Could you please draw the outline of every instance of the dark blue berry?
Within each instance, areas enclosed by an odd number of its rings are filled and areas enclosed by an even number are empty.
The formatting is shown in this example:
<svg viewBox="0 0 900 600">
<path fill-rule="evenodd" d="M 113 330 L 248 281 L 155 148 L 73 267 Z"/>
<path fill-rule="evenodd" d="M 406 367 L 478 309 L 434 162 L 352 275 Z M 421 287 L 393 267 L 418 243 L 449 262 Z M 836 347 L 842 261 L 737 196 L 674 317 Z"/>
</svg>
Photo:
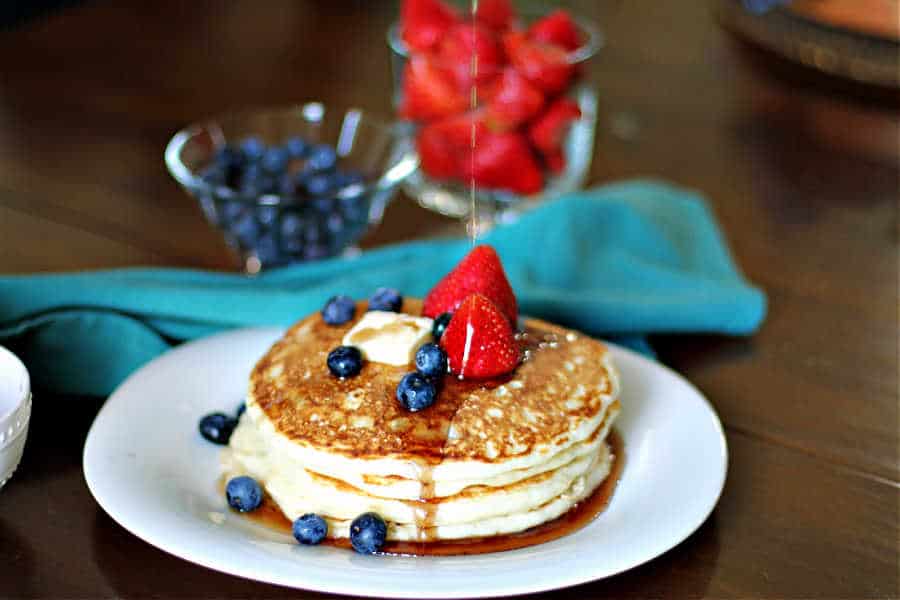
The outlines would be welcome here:
<svg viewBox="0 0 900 600">
<path fill-rule="evenodd" d="M 261 225 L 268 227 L 272 225 L 277 219 L 279 210 L 277 206 L 264 205 L 258 207 L 256 211 L 257 219 Z"/>
<path fill-rule="evenodd" d="M 306 191 L 312 196 L 320 197 L 328 195 L 332 192 L 335 186 L 332 177 L 327 174 L 317 174 L 306 177 L 304 184 Z"/>
<path fill-rule="evenodd" d="M 450 322 L 453 313 L 446 312 L 441 314 L 433 321 L 432 331 L 432 335 L 436 342 L 440 340 Z"/>
<path fill-rule="evenodd" d="M 198 425 L 199 430 L 202 436 L 209 441 L 217 444 L 224 445 L 228 444 L 231 435 L 237 423 L 236 419 L 223 413 L 218 412 L 206 415 L 200 421 Z"/>
<path fill-rule="evenodd" d="M 265 151 L 261 159 L 261 164 L 263 168 L 270 173 L 275 174 L 279 174 L 285 170 L 290 159 L 289 153 L 285 148 L 277 147 L 271 147 Z"/>
<path fill-rule="evenodd" d="M 448 362 L 447 356 L 443 349 L 436 344 L 432 343 L 426 343 L 419 348 L 415 355 L 415 360 L 416 368 L 419 373 L 428 377 L 439 378 L 446 374 Z"/>
<path fill-rule="evenodd" d="M 244 213 L 228 226 L 230 231 L 244 247 L 251 247 L 255 245 L 260 232 L 259 225 L 251 213 Z"/>
<path fill-rule="evenodd" d="M 327 365 L 332 374 L 338 377 L 343 378 L 354 376 L 358 374 L 361 370 L 363 361 L 361 352 L 358 348 L 351 346 L 339 346 L 330 352 L 327 358 Z"/>
<path fill-rule="evenodd" d="M 280 254 L 278 246 L 276 241 L 272 235 L 267 234 L 259 237 L 253 249 L 260 262 L 264 265 L 273 265 L 282 263 L 284 260 Z"/>
<path fill-rule="evenodd" d="M 369 512 L 361 515 L 352 521 L 350 528 L 350 542 L 355 551 L 362 554 L 372 554 L 377 552 L 385 545 L 387 534 L 387 525 L 379 515 Z"/>
<path fill-rule="evenodd" d="M 230 479 L 226 486 L 226 498 L 230 507 L 240 512 L 249 512 L 254 510 L 260 506 L 263 498 L 263 493 L 261 487 L 253 478 L 246 476 L 240 476 Z"/>
<path fill-rule="evenodd" d="M 317 545 L 326 538 L 328 527 L 327 523 L 321 516 L 311 513 L 307 513 L 297 518 L 292 525 L 292 532 L 294 537 L 300 544 L 307 545 Z"/>
<path fill-rule="evenodd" d="M 345 223 L 343 218 L 340 214 L 332 213 L 327 218 L 326 222 L 326 226 L 329 231 L 334 234 L 341 232 L 344 228 Z"/>
<path fill-rule="evenodd" d="M 398 290 L 391 288 L 385 288 L 384 287 L 376 290 L 369 299 L 368 304 L 368 310 L 375 310 L 393 312 L 399 312 L 402 306 L 403 299 Z"/>
<path fill-rule="evenodd" d="M 235 414 L 235 418 L 239 418 L 243 415 L 246 410 L 246 404 L 247 403 L 243 402 L 237 407 Z"/>
<path fill-rule="evenodd" d="M 332 147 L 325 145 L 315 145 L 308 154 L 307 164 L 310 169 L 317 171 L 328 171 L 335 167 L 337 158 L 335 151 Z"/>
<path fill-rule="evenodd" d="M 215 164 L 226 170 L 237 167 L 238 168 L 243 165 L 243 157 L 240 151 L 232 146 L 227 145 L 218 149 L 215 154 L 214 159 Z"/>
<path fill-rule="evenodd" d="M 283 238 L 291 238 L 299 236 L 303 232 L 304 220 L 300 215 L 295 212 L 289 212 L 284 214 L 280 223 L 280 233 Z"/>
<path fill-rule="evenodd" d="M 258 137 L 248 137 L 241 142 L 240 149 L 245 159 L 250 162 L 254 162 L 260 160 L 266 151 L 266 146 Z"/>
<path fill-rule="evenodd" d="M 411 412 L 416 412 L 430 407 L 435 401 L 437 394 L 437 390 L 433 381 L 419 373 L 407 373 L 401 380 L 396 390 L 396 396 L 401 405 L 407 410 Z"/>
<path fill-rule="evenodd" d="M 329 299 L 321 310 L 322 317 L 325 322 L 330 325 L 340 325 L 350 321 L 355 315 L 356 305 L 353 299 L 345 295 L 338 295 Z"/>
<path fill-rule="evenodd" d="M 290 137 L 285 143 L 285 148 L 292 159 L 296 159 L 303 158 L 308 151 L 309 147 L 308 143 L 301 138 L 297 137 Z"/>
</svg>

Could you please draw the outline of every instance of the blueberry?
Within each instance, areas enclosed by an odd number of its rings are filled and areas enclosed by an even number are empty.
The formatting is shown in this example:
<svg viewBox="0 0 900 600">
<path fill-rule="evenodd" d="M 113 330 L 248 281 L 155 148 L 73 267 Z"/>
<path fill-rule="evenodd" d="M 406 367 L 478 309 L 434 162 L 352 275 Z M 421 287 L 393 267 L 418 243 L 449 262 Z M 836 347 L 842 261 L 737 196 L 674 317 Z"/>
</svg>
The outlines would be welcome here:
<svg viewBox="0 0 900 600">
<path fill-rule="evenodd" d="M 304 222 L 303 218 L 295 212 L 287 212 L 282 217 L 279 228 L 280 230 L 280 235 L 285 238 L 291 238 L 300 236 L 303 232 Z"/>
<path fill-rule="evenodd" d="M 239 418 L 243 415 L 246 410 L 246 403 L 242 402 L 237 408 L 235 412 L 235 418 Z"/>
<path fill-rule="evenodd" d="M 417 371 L 421 374 L 428 377 L 439 378 L 446 374 L 447 370 L 448 362 L 447 356 L 443 349 L 436 344 L 432 343 L 426 343 L 419 348 L 415 355 L 415 362 Z"/>
<path fill-rule="evenodd" d="M 199 430 L 202 436 L 209 441 L 217 444 L 224 445 L 228 444 L 231 435 L 237 423 L 236 419 L 223 413 L 218 412 L 206 415 L 200 421 L 198 425 Z"/>
<path fill-rule="evenodd" d="M 253 249 L 260 262 L 264 265 L 273 265 L 283 263 L 284 259 L 280 254 L 278 246 L 276 241 L 272 235 L 267 234 L 259 237 Z"/>
<path fill-rule="evenodd" d="M 226 170 L 237 167 L 241 167 L 243 164 L 243 157 L 240 151 L 232 146 L 225 145 L 219 148 L 216 152 L 214 158 L 215 164 Z"/>
<path fill-rule="evenodd" d="M 261 225 L 268 227 L 272 225 L 277 219 L 279 210 L 277 206 L 264 205 L 258 207 L 256 211 L 257 219 Z"/>
<path fill-rule="evenodd" d="M 432 335 L 436 342 L 440 340 L 450 322 L 453 313 L 446 312 L 441 314 L 433 321 L 432 331 Z"/>
<path fill-rule="evenodd" d="M 230 231 L 244 247 L 251 247 L 255 245 L 259 232 L 259 226 L 252 214 L 244 213 L 240 217 L 230 224 Z"/>
<path fill-rule="evenodd" d="M 344 219 L 340 214 L 336 213 L 331 213 L 328 217 L 326 221 L 326 227 L 331 233 L 336 234 L 340 232 L 344 229 L 345 223 Z"/>
<path fill-rule="evenodd" d="M 241 142 L 240 149 L 244 157 L 247 161 L 254 162 L 260 160 L 266 151 L 266 146 L 258 137 L 248 137 Z"/>
<path fill-rule="evenodd" d="M 291 158 L 295 159 L 304 158 L 309 149 L 309 145 L 302 138 L 296 137 L 291 137 L 286 141 L 284 146 Z"/>
<path fill-rule="evenodd" d="M 261 159 L 261 164 L 263 168 L 270 173 L 275 174 L 279 174 L 285 170 L 290 159 L 287 149 L 279 147 L 272 147 L 265 151 Z"/>
<path fill-rule="evenodd" d="M 329 250 L 323 243 L 312 243 L 307 245 L 304 251 L 304 258 L 308 260 L 315 260 L 323 258 L 329 255 Z"/>
<path fill-rule="evenodd" d="M 332 374 L 341 378 L 351 377 L 356 375 L 361 371 L 363 361 L 361 352 L 358 348 L 351 346 L 339 346 L 330 352 L 327 358 L 327 365 Z"/>
<path fill-rule="evenodd" d="M 307 162 L 308 166 L 315 171 L 326 171 L 335 168 L 337 158 L 334 149 L 326 145 L 316 145 L 310 150 Z"/>
<path fill-rule="evenodd" d="M 305 179 L 304 186 L 309 195 L 319 197 L 325 196 L 331 193 L 335 186 L 332 177 L 326 174 L 316 174 Z"/>
<path fill-rule="evenodd" d="M 335 205 L 333 198 L 329 197 L 320 198 L 312 199 L 312 206 L 314 210 L 324 215 L 330 215 Z"/>
<path fill-rule="evenodd" d="M 393 312 L 399 312 L 402 306 L 403 299 L 398 290 L 391 288 L 387 288 L 383 287 L 376 290 L 368 300 L 368 310 L 375 310 Z"/>
<path fill-rule="evenodd" d="M 362 554 L 372 554 L 378 552 L 385 544 L 387 533 L 387 526 L 383 519 L 378 515 L 371 512 L 362 514 L 352 521 L 350 528 L 350 542 L 355 551 Z"/>
<path fill-rule="evenodd" d="M 226 498 L 230 507 L 240 512 L 249 512 L 258 508 L 262 502 L 263 494 L 261 487 L 253 478 L 246 476 L 239 476 L 229 480 L 226 486 Z"/>
<path fill-rule="evenodd" d="M 204 182 L 211 186 L 219 186 L 226 185 L 227 179 L 226 173 L 227 169 L 221 165 L 213 164 L 202 171 L 200 175 Z"/>
<path fill-rule="evenodd" d="M 324 306 L 321 311 L 323 319 L 328 325 L 341 325 L 351 320 L 354 316 L 356 308 L 354 300 L 348 296 L 344 295 L 338 295 L 329 299 Z"/>
<path fill-rule="evenodd" d="M 406 374 L 401 380 L 396 390 L 396 396 L 401 405 L 407 410 L 411 412 L 416 412 L 428 408 L 434 403 L 437 394 L 437 390 L 433 381 L 418 372 Z"/>
<path fill-rule="evenodd" d="M 320 516 L 312 513 L 308 513 L 299 517 L 293 522 L 292 529 L 293 536 L 300 544 L 307 545 L 316 545 L 322 542 L 326 536 L 328 528 L 327 522 Z"/>
<path fill-rule="evenodd" d="M 286 173 L 279 177 L 277 182 L 278 188 L 278 193 L 284 196 L 293 196 L 297 194 L 297 183 L 294 174 Z"/>
<path fill-rule="evenodd" d="M 229 202 L 223 202 L 221 206 L 221 218 L 222 222 L 229 224 L 237 220 L 248 212 L 248 210 L 244 203 L 239 201 L 231 201 Z"/>
</svg>

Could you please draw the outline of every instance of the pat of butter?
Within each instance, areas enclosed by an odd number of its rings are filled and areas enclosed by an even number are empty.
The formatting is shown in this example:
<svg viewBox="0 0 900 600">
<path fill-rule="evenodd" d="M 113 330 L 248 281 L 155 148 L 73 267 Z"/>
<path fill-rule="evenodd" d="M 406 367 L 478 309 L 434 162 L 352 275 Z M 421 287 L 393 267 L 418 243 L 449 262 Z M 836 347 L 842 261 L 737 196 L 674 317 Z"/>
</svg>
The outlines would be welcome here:
<svg viewBox="0 0 900 600">
<path fill-rule="evenodd" d="M 400 313 L 381 311 L 368 311 L 344 337 L 342 341 L 343 345 L 354 346 L 359 349 L 367 361 L 384 363 L 392 365 L 404 366 L 414 362 L 414 356 L 419 347 L 432 339 L 432 319 Z"/>
</svg>

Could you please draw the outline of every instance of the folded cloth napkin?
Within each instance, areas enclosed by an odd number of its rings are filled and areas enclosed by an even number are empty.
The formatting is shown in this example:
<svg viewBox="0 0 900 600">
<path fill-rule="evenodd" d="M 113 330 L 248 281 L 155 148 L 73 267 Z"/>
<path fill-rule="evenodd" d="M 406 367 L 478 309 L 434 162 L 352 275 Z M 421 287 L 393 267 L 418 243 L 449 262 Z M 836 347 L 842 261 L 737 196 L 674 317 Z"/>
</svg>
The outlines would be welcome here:
<svg viewBox="0 0 900 600">
<path fill-rule="evenodd" d="M 0 277 L 0 341 L 21 356 L 31 372 L 35 387 L 59 393 L 107 395 L 132 371 L 178 342 L 241 326 L 287 325 L 320 308 L 326 299 L 339 292 L 363 299 L 379 286 L 392 286 L 411 296 L 422 296 L 471 249 L 468 239 L 451 239 L 406 243 L 369 251 L 353 259 L 335 259 L 272 270 L 258 276 L 174 269 L 129 269 L 93 272 Z M 741 277 L 703 200 L 691 192 L 660 183 L 635 181 L 600 187 L 568 196 L 524 214 L 516 223 L 494 229 L 482 240 L 497 249 L 523 312 L 601 336 L 631 336 L 632 343 L 650 332 L 711 332 L 743 336 L 757 330 L 765 314 L 765 295 Z"/>
</svg>

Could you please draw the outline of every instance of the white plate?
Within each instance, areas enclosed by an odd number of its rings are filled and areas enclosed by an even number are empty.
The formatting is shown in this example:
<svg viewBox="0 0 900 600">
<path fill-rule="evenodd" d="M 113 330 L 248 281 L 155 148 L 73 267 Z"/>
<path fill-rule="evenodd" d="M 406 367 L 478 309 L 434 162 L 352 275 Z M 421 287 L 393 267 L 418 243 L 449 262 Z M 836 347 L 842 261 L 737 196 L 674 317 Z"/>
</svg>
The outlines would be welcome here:
<svg viewBox="0 0 900 600">
<path fill-rule="evenodd" d="M 217 488 L 219 448 L 201 439 L 196 424 L 203 415 L 214 410 L 231 411 L 241 402 L 250 368 L 282 331 L 275 329 L 249 329 L 225 333 L 180 346 L 139 369 L 116 390 L 99 413 L 88 436 L 84 453 L 84 470 L 87 483 L 98 503 L 123 527 L 152 544 L 179 557 L 216 570 L 266 582 L 333 593 L 404 598 L 456 598 L 521 594 L 558 588 L 610 576 L 650 560 L 681 542 L 706 519 L 720 496 L 726 475 L 727 449 L 720 422 L 708 403 L 695 388 L 675 373 L 631 351 L 612 346 L 613 357 L 622 374 L 622 411 L 616 426 L 624 441 L 626 461 L 619 485 L 607 510 L 586 528 L 555 541 L 519 550 L 473 556 L 416 558 L 364 556 L 332 547 L 300 547 L 289 535 L 271 531 L 230 512 Z"/>
</svg>

